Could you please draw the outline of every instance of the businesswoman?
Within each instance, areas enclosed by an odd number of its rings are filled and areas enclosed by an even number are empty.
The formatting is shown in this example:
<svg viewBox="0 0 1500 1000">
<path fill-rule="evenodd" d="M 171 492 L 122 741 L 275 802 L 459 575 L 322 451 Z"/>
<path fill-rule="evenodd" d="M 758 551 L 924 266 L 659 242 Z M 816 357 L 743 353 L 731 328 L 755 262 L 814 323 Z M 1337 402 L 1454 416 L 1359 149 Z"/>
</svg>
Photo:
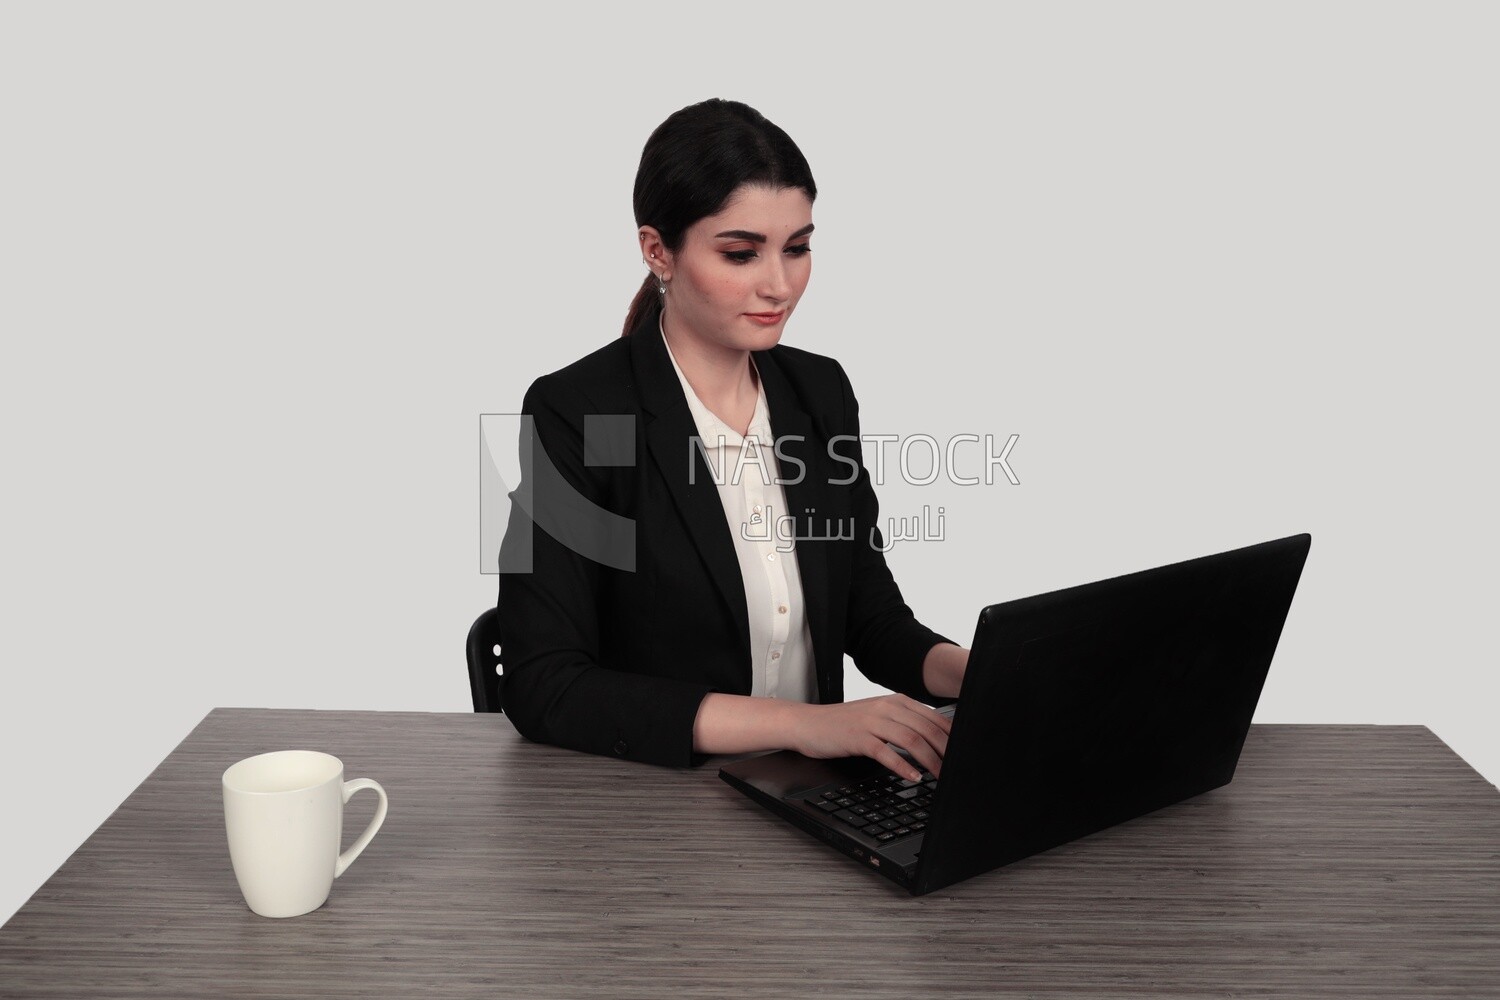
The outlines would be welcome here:
<svg viewBox="0 0 1500 1000">
<path fill-rule="evenodd" d="M 887 744 L 905 748 L 919 765 L 939 774 L 949 722 L 928 705 L 957 696 L 969 652 L 916 621 L 883 560 L 874 491 L 860 459 L 858 404 L 838 362 L 780 342 L 810 276 L 815 186 L 807 161 L 786 133 L 745 104 L 715 99 L 679 110 L 659 126 L 645 145 L 633 191 L 639 250 L 649 272 L 629 310 L 622 337 L 532 384 L 523 400 L 522 475 L 502 549 L 498 605 L 505 713 L 527 738 L 600 754 L 670 765 L 697 765 L 709 754 L 790 748 L 815 757 L 868 755 L 906 778 L 918 773 Z M 842 677 L 845 652 L 867 677 L 899 694 L 844 703 Z"/>
</svg>

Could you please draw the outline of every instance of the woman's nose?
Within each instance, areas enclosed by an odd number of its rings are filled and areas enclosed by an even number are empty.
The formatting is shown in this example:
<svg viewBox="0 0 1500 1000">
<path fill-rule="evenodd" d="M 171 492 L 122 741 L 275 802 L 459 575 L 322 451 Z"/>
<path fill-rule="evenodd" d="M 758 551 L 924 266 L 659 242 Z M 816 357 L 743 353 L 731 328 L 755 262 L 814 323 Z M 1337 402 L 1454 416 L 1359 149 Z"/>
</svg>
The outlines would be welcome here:
<svg viewBox="0 0 1500 1000">
<path fill-rule="evenodd" d="M 760 292 L 763 297 L 779 302 L 783 302 L 789 298 L 791 293 L 791 285 L 785 264 L 777 257 L 771 257 L 764 275 Z"/>
</svg>

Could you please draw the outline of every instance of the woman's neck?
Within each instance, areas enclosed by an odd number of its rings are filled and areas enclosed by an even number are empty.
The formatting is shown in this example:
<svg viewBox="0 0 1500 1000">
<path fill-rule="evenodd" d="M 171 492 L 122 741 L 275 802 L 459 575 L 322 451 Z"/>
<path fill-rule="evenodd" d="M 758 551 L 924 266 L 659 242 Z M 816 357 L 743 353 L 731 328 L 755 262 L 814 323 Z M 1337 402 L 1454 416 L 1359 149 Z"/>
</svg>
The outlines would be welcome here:
<svg viewBox="0 0 1500 1000">
<path fill-rule="evenodd" d="M 730 349 L 703 341 L 687 333 L 663 317 L 661 328 L 673 355 L 687 380 L 702 403 L 716 415 L 738 429 L 747 424 L 754 410 L 759 390 L 749 351 Z"/>
</svg>

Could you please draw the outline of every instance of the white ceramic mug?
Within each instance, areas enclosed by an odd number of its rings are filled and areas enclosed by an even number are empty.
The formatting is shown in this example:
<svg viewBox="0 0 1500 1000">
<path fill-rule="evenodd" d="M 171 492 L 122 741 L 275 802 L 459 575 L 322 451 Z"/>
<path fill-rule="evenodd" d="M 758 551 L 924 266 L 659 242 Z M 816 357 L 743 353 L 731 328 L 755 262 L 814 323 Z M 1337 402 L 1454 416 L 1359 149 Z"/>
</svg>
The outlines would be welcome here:
<svg viewBox="0 0 1500 1000">
<path fill-rule="evenodd" d="M 338 758 L 317 751 L 287 750 L 261 754 L 240 761 L 225 770 L 222 780 L 227 836 L 233 868 L 249 909 L 265 917 L 292 917 L 315 910 L 328 899 L 334 878 L 340 877 L 371 841 L 387 816 L 388 800 L 382 786 L 370 779 L 343 780 L 343 764 Z M 365 789 L 375 790 L 380 799 L 374 818 L 352 846 L 341 854 L 343 806 L 355 792 Z"/>
</svg>

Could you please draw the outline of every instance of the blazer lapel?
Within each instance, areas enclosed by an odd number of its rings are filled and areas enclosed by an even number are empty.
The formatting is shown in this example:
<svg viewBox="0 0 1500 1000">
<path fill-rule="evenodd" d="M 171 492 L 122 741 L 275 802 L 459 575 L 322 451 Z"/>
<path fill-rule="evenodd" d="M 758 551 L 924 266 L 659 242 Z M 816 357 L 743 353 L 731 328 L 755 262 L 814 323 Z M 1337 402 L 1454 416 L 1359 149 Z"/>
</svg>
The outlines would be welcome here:
<svg viewBox="0 0 1500 1000">
<path fill-rule="evenodd" d="M 658 330 L 644 326 L 630 334 L 632 360 L 643 410 L 648 448 L 714 584 L 737 628 L 747 693 L 751 688 L 750 641 L 746 598 L 738 560 L 713 474 L 700 450 L 691 443 L 698 429 Z"/>
<path fill-rule="evenodd" d="M 766 394 L 788 510 L 795 520 L 796 534 L 795 550 L 813 648 L 820 702 L 842 700 L 843 651 L 830 648 L 828 576 L 827 517 L 832 513 L 825 499 L 828 477 L 821 440 L 815 438 L 812 421 L 793 385 L 769 351 L 752 353 Z M 802 463 L 800 472 L 792 458 Z"/>
</svg>

